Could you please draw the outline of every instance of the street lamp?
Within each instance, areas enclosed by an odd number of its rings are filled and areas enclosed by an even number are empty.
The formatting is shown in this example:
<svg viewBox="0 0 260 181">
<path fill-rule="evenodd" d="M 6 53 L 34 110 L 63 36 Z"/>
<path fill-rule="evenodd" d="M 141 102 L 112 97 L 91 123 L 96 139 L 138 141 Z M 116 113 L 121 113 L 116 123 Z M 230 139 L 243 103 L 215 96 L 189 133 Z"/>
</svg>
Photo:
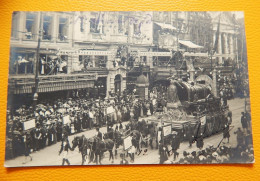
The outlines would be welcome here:
<svg viewBox="0 0 260 181">
<path fill-rule="evenodd" d="M 42 14 L 40 11 L 40 20 L 39 27 L 38 42 L 36 55 L 36 59 L 35 74 L 35 84 L 34 91 L 33 100 L 33 104 L 34 112 L 36 107 L 36 106 L 38 98 L 38 94 L 39 78 L 38 76 L 39 72 L 39 66 L 40 54 L 39 56 L 40 50 L 41 37 L 42 33 Z"/>
<path fill-rule="evenodd" d="M 33 96 L 33 110 L 37 109 L 36 108 L 36 106 L 38 98 L 38 93 L 36 91 Z"/>
</svg>

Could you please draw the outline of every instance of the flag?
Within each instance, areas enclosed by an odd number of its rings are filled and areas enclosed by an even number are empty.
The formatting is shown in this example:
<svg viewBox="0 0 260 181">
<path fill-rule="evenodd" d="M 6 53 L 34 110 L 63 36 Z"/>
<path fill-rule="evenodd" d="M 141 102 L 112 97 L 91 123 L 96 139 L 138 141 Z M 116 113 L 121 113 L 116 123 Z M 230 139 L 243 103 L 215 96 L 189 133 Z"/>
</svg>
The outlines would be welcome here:
<svg viewBox="0 0 260 181">
<path fill-rule="evenodd" d="M 103 28 L 104 14 L 102 13 L 100 13 L 98 18 L 97 25 L 97 30 L 100 32 L 98 33 L 103 33 Z"/>
<path fill-rule="evenodd" d="M 219 15 L 219 21 L 217 29 L 215 38 L 215 42 L 213 50 L 214 54 L 217 50 L 218 46 L 219 35 L 220 31 L 220 19 L 221 15 Z"/>
<path fill-rule="evenodd" d="M 98 16 L 95 21 L 95 29 L 98 30 L 99 30 L 99 25 L 101 16 L 101 12 L 99 12 Z"/>
</svg>

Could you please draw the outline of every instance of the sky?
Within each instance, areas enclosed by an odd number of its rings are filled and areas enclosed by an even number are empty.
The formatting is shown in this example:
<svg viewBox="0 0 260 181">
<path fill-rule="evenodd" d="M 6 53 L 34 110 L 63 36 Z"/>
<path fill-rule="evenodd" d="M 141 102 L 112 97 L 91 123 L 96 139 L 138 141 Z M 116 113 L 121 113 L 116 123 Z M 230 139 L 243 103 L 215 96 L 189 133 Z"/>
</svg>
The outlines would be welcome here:
<svg viewBox="0 0 260 181">
<path fill-rule="evenodd" d="M 244 12 L 242 11 L 235 11 L 231 13 L 234 14 L 235 14 L 237 19 L 243 18 L 244 16 Z"/>
</svg>

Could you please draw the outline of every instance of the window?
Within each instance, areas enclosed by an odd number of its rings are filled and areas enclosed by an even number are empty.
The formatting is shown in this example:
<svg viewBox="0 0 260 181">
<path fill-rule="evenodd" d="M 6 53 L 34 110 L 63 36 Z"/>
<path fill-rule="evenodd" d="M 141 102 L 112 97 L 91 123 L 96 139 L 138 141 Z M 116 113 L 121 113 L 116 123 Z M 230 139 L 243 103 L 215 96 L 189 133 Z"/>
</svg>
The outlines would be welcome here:
<svg viewBox="0 0 260 181">
<path fill-rule="evenodd" d="M 107 60 L 107 56 L 95 56 L 95 67 L 104 68 L 106 67 Z"/>
<path fill-rule="evenodd" d="M 18 36 L 18 20 L 19 16 L 18 12 L 13 12 L 12 17 L 12 24 L 11 37 L 13 38 L 17 38 Z"/>
<path fill-rule="evenodd" d="M 35 54 L 33 53 L 24 53 L 24 50 L 14 48 L 14 49 L 11 50 L 11 54 L 10 59 L 11 59 L 9 63 L 10 63 L 9 70 L 10 68 L 10 74 L 32 74 L 33 72 L 34 63 L 35 59 L 34 60 Z"/>
<path fill-rule="evenodd" d="M 52 36 L 51 38 L 52 29 L 52 25 L 51 27 L 52 23 L 52 17 L 50 16 L 44 16 L 43 19 L 43 40 L 51 40 Z"/>
<path fill-rule="evenodd" d="M 92 17 L 90 19 L 90 32 L 93 33 L 103 33 L 104 25 L 104 14 L 101 14 L 101 11 L 98 15 L 97 13 L 92 13 L 91 15 Z"/>
<path fill-rule="evenodd" d="M 140 35 L 141 31 L 140 32 L 141 26 L 141 24 L 139 23 L 135 23 L 134 26 L 134 34 L 136 35 Z"/>
<path fill-rule="evenodd" d="M 85 20 L 84 16 L 80 16 L 82 17 L 79 17 L 80 21 L 80 31 L 83 32 L 84 32 L 84 18 Z"/>
<path fill-rule="evenodd" d="M 123 16 L 121 15 L 119 15 L 118 20 L 118 33 L 120 34 L 124 33 L 123 30 L 124 32 L 123 25 Z"/>
<path fill-rule="evenodd" d="M 97 33 L 96 20 L 96 18 L 91 18 L 90 21 L 90 32 L 95 33 Z"/>
<path fill-rule="evenodd" d="M 68 18 L 60 17 L 59 20 L 59 32 L 58 39 L 61 41 L 66 41 L 68 38 Z"/>
<path fill-rule="evenodd" d="M 90 61 L 91 63 L 91 57 L 88 55 L 79 55 L 79 62 L 84 65 L 84 68 L 88 68 L 91 64 Z"/>
<path fill-rule="evenodd" d="M 36 25 L 35 21 L 36 19 L 36 14 L 28 13 L 26 15 L 26 34 L 25 32 L 26 39 L 32 39 L 36 36 L 34 36 Z"/>
</svg>

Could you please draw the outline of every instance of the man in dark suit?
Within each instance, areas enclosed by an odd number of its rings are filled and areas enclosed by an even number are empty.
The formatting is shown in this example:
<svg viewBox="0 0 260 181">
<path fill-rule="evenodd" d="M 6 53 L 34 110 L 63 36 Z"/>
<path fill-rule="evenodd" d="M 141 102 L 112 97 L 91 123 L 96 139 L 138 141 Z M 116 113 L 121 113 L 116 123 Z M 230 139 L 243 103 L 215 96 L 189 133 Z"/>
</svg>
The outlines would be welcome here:
<svg viewBox="0 0 260 181">
<path fill-rule="evenodd" d="M 101 141 L 102 139 L 102 134 L 99 130 L 99 128 L 96 128 L 96 135 L 99 139 L 100 138 Z"/>
</svg>

